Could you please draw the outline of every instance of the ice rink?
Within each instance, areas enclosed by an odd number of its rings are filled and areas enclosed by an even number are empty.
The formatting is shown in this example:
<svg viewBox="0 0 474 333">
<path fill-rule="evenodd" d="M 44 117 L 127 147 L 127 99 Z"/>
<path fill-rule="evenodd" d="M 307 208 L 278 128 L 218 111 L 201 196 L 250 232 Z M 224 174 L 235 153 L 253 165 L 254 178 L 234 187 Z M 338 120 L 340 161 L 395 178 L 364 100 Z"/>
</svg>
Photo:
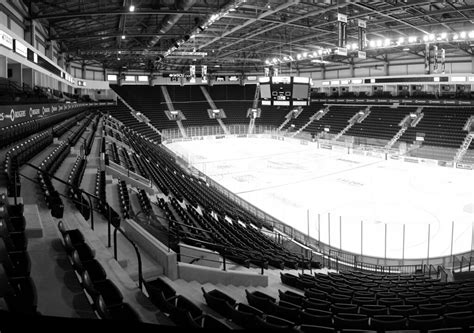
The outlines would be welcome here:
<svg viewBox="0 0 474 333">
<path fill-rule="evenodd" d="M 304 146 L 297 140 L 280 141 L 269 138 L 226 138 L 213 140 L 177 142 L 166 145 L 172 150 L 211 178 L 257 207 L 285 223 L 318 240 L 336 247 L 359 254 L 391 258 L 429 258 L 459 253 L 471 250 L 474 216 L 474 171 L 410 163 L 351 154 L 325 149 L 318 149 L 314 142 Z"/>
</svg>

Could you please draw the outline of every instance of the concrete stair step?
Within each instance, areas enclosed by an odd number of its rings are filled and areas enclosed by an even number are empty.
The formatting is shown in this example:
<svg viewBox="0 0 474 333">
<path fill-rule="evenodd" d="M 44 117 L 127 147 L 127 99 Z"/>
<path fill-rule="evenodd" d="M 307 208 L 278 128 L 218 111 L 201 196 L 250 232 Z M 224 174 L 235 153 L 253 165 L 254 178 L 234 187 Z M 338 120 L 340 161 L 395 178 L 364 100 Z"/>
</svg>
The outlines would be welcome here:
<svg viewBox="0 0 474 333">
<path fill-rule="evenodd" d="M 145 280 L 152 280 L 164 274 L 163 268 L 161 266 L 157 266 L 152 268 L 144 269 L 142 273 L 144 281 Z M 134 271 L 136 272 L 130 272 L 129 274 L 132 280 L 139 282 L 138 281 L 138 271 Z"/>
</svg>

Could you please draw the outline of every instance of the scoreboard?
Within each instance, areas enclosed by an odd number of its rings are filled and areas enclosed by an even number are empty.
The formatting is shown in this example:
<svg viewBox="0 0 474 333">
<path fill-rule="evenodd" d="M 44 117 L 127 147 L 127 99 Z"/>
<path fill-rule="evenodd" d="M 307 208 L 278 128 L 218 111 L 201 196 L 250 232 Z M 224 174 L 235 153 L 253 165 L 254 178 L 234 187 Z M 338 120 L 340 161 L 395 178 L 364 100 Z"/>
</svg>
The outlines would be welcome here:
<svg viewBox="0 0 474 333">
<path fill-rule="evenodd" d="M 260 97 L 262 105 L 287 106 L 302 106 L 309 105 L 310 101 L 310 93 L 311 79 L 306 77 L 276 76 L 272 77 L 263 77 L 259 78 L 260 90 Z"/>
</svg>

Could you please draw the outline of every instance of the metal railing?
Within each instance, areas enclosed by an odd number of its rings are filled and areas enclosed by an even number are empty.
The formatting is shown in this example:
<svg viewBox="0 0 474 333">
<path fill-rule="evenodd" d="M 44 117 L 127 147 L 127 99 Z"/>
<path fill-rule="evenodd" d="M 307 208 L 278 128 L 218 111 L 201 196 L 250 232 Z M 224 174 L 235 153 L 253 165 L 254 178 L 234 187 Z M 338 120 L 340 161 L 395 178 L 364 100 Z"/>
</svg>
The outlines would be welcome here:
<svg viewBox="0 0 474 333">
<path fill-rule="evenodd" d="M 120 232 L 124 237 L 133 247 L 136 253 L 138 264 L 138 271 L 139 287 L 142 291 L 143 282 L 142 261 L 140 252 L 138 247 L 133 240 L 130 239 L 120 227 L 119 225 L 113 224 L 111 220 L 110 209 L 109 210 L 109 215 L 107 219 L 108 227 L 108 247 L 111 247 L 111 224 L 114 228 L 114 256 L 117 260 L 117 232 Z M 24 164 L 38 171 L 40 171 L 47 176 L 71 188 L 75 191 L 79 191 L 82 195 L 83 194 L 87 196 L 91 213 L 90 215 L 91 219 L 91 229 L 94 230 L 94 211 L 98 211 L 94 207 L 92 203 L 92 198 L 96 200 L 100 200 L 99 197 L 86 191 L 63 180 L 50 173 L 45 171 L 38 167 L 30 163 L 26 163 Z M 78 202 L 71 198 L 63 194 L 59 193 L 60 196 L 64 197 L 76 204 L 84 205 L 80 201 Z M 22 177 L 37 184 L 38 182 L 20 173 Z M 106 207 L 110 207 L 108 203 Z M 15 203 L 16 201 L 16 195 L 15 197 Z"/>
<path fill-rule="evenodd" d="M 203 137 L 215 135 L 225 135 L 224 131 L 221 126 L 218 125 L 214 126 L 188 127 L 183 127 L 188 138 L 184 138 L 180 130 L 176 128 L 170 129 L 166 129 L 162 130 L 162 134 L 163 140 L 176 140 L 180 139 L 187 140 L 192 140 L 189 138 L 196 137 Z M 231 135 L 248 135 L 248 124 L 226 124 L 227 129 Z M 252 134 L 276 133 L 278 129 L 274 126 L 256 125 Z"/>
<path fill-rule="evenodd" d="M 210 186 L 235 203 L 240 207 L 248 211 L 263 221 L 266 226 L 271 230 L 277 230 L 285 234 L 299 242 L 312 248 L 315 252 L 320 254 L 327 258 L 332 258 L 328 261 L 334 265 L 336 261 L 333 257 L 334 251 L 339 251 L 333 246 L 329 245 L 313 238 L 304 233 L 297 230 L 251 204 L 237 195 L 229 191 L 214 180 L 194 167 L 189 165 L 184 156 L 183 157 L 171 152 L 182 164 L 188 166 L 194 173 L 207 180 Z M 346 251 L 344 251 L 346 258 L 342 259 L 340 254 L 337 260 L 338 265 L 348 265 L 355 268 L 365 268 L 371 270 L 398 272 L 413 272 L 423 265 L 429 263 L 436 265 L 444 266 L 453 264 L 452 256 L 429 257 L 425 259 L 421 258 L 416 259 L 373 257 L 366 255 L 360 255 Z M 349 142 L 338 142 L 328 141 L 328 143 L 354 149 L 360 149 Z M 380 152 L 387 151 L 380 147 L 363 146 L 359 147 L 364 150 L 375 150 L 375 152 Z M 461 266 L 465 265 L 465 257 L 461 263 Z M 279 135 L 276 131 L 273 135 Z M 165 150 L 171 151 L 165 147 Z M 381 260 L 384 264 L 380 264 Z"/>
</svg>

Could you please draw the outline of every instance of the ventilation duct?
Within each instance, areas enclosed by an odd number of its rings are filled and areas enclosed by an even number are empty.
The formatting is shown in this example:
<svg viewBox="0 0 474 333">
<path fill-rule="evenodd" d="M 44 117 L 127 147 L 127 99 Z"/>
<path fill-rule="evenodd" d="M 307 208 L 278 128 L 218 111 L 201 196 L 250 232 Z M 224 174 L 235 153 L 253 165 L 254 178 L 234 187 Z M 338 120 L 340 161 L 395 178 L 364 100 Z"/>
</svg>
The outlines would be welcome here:
<svg viewBox="0 0 474 333">
<path fill-rule="evenodd" d="M 163 34 L 170 30 L 183 15 L 184 14 L 169 14 L 164 17 L 160 23 L 158 31 L 159 34 Z M 185 11 L 192 7 L 196 2 L 196 0 L 175 0 L 175 6 L 177 10 Z M 146 52 L 158 43 L 162 36 L 157 35 L 148 42 Z"/>
</svg>

